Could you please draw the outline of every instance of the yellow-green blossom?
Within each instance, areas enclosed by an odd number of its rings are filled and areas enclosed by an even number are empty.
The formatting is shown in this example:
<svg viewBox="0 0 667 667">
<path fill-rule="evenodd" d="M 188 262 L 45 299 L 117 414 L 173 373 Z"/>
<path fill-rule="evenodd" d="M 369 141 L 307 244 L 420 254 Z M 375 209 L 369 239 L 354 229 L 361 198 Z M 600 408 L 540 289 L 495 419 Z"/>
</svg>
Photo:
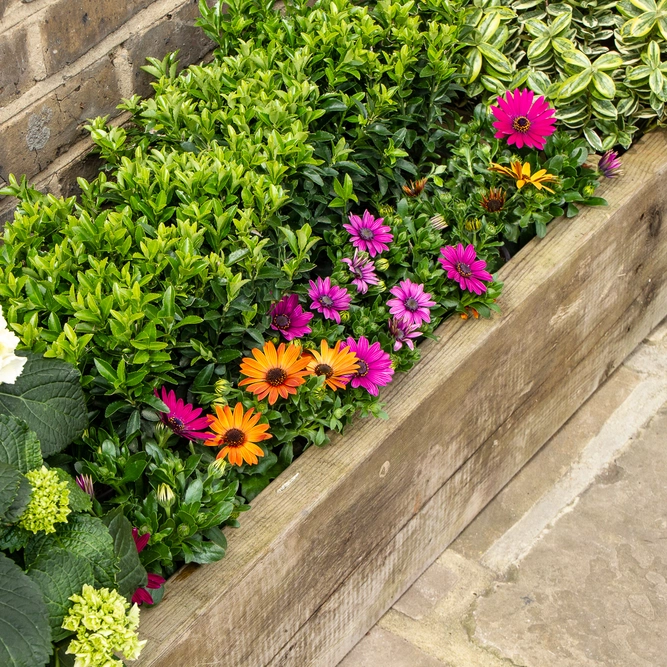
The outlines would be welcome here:
<svg viewBox="0 0 667 667">
<path fill-rule="evenodd" d="M 123 663 L 115 654 L 121 654 L 125 660 L 136 660 L 147 641 L 138 639 L 139 609 L 137 604 L 131 605 L 116 591 L 105 588 L 97 589 L 85 583 L 81 595 L 74 595 L 69 598 L 74 603 L 62 624 L 62 628 L 76 633 L 76 637 L 72 639 L 66 653 L 75 655 L 75 667 L 122 667 Z"/>
<path fill-rule="evenodd" d="M 29 503 L 19 520 L 19 525 L 25 529 L 34 533 L 41 531 L 48 533 L 56 532 L 55 523 L 67 522 L 67 517 L 71 511 L 69 507 L 69 489 L 66 481 L 61 481 L 56 470 L 43 467 L 30 471 L 25 475 L 32 487 L 32 491 Z"/>
</svg>

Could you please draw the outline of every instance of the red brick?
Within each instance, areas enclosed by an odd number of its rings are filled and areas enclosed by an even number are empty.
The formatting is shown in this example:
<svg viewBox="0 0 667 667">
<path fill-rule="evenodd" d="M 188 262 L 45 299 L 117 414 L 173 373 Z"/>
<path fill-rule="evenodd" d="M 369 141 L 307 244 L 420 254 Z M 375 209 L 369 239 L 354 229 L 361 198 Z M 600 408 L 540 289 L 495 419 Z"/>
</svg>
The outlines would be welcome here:
<svg viewBox="0 0 667 667">
<path fill-rule="evenodd" d="M 194 22 L 199 17 L 198 0 L 185 0 L 182 6 L 174 12 L 165 16 L 143 34 L 132 36 L 123 45 L 128 51 L 134 74 L 134 89 L 137 94 L 147 97 L 152 91 L 150 84 L 155 79 L 140 69 L 146 62 L 146 57 L 150 56 L 162 59 L 168 52 L 179 50 L 178 58 L 183 67 L 198 62 L 216 46 Z"/>
<path fill-rule="evenodd" d="M 135 14 L 151 4 L 151 0 L 61 0 L 52 5 L 46 10 L 41 27 L 44 47 L 47 75 L 51 75 L 77 59 L 117 29 Z"/>
</svg>

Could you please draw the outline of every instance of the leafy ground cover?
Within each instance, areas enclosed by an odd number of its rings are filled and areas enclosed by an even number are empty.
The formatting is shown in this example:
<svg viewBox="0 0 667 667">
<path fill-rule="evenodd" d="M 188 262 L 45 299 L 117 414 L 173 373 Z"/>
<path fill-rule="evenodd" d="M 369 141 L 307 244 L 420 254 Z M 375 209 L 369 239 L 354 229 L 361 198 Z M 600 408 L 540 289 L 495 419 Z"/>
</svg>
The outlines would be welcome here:
<svg viewBox="0 0 667 667">
<path fill-rule="evenodd" d="M 105 165 L 95 180 L 79 180 L 82 196 L 65 199 L 39 193 L 15 178 L 2 192 L 22 201 L 0 249 L 0 303 L 4 307 L 7 364 L 23 365 L 13 348 L 29 351 L 28 362 L 13 384 L 1 376 L 0 473 L 9 482 L 0 502 L 0 571 L 17 582 L 1 592 L 33 618 L 29 647 L 17 631 L 2 658 L 7 665 L 103 665 L 139 654 L 136 604 L 159 603 L 165 579 L 183 562 L 210 563 L 225 556 L 223 527 L 236 525 L 252 499 L 306 447 L 327 444 L 329 431 L 341 431 L 353 417 L 384 417 L 378 390 L 419 361 L 418 343 L 449 314 L 472 320 L 494 313 L 502 287 L 492 276 L 529 237 L 544 236 L 553 217 L 576 215 L 580 207 L 606 204 L 594 194 L 600 178 L 619 174 L 617 153 L 607 152 L 595 167 L 589 153 L 628 147 L 635 137 L 661 121 L 667 93 L 661 59 L 667 33 L 660 6 L 650 1 L 550 4 L 534 1 L 506 3 L 435 0 L 352 4 L 344 0 L 288 3 L 283 13 L 257 0 L 239 0 L 222 7 L 201 3 L 201 28 L 219 44 L 213 62 L 179 72 L 176 53 L 145 67 L 155 78 L 153 98 L 124 100 L 134 120 L 127 128 L 111 128 L 104 119 L 91 120 L 90 131 Z M 68 373 L 67 391 L 76 394 L 56 429 L 6 397 L 49 388 L 55 372 Z"/>
</svg>

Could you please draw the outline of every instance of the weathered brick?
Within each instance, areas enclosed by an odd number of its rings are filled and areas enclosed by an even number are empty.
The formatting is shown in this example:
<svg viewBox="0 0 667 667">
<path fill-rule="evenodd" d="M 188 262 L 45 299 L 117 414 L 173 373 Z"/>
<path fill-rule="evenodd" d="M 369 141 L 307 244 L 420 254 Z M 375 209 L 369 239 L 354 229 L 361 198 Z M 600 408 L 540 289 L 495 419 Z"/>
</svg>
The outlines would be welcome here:
<svg viewBox="0 0 667 667">
<path fill-rule="evenodd" d="M 117 29 L 135 14 L 151 4 L 151 0 L 61 0 L 51 5 L 46 11 L 41 26 L 45 55 L 45 60 L 47 75 L 51 75 L 78 58 Z"/>
<path fill-rule="evenodd" d="M 155 79 L 140 69 L 145 64 L 147 56 L 162 58 L 170 51 L 179 50 L 179 61 L 183 67 L 199 61 L 216 46 L 194 22 L 199 17 L 198 0 L 185 0 L 179 9 L 165 16 L 144 33 L 131 36 L 123 45 L 128 51 L 134 74 L 134 89 L 137 94 L 147 96 L 153 91 L 149 83 Z"/>
<path fill-rule="evenodd" d="M 116 107 L 121 97 L 114 67 L 109 57 L 105 56 L 76 77 L 71 79 L 0 127 L 0 135 L 4 139 L 0 144 L 0 176 L 6 179 L 9 173 L 25 174 L 30 178 L 44 169 L 85 133 L 83 126 L 86 120 L 101 115 L 116 113 Z"/>
<path fill-rule="evenodd" d="M 23 92 L 34 84 L 34 80 L 31 75 L 29 65 L 27 30 L 23 28 L 17 28 L 0 35 L 0 107 L 5 106 L 10 100 Z"/>
</svg>

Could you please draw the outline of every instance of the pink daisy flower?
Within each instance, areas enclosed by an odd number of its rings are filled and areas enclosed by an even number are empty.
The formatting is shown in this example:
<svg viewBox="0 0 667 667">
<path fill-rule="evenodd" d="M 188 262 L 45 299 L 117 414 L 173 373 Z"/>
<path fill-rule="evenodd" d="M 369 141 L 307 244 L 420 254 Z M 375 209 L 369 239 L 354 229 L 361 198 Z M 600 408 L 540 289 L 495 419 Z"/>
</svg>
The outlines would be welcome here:
<svg viewBox="0 0 667 667">
<path fill-rule="evenodd" d="M 75 480 L 80 489 L 85 492 L 91 499 L 95 499 L 94 485 L 93 480 L 91 476 L 87 474 L 81 474 L 76 476 Z"/>
<path fill-rule="evenodd" d="M 388 326 L 390 334 L 394 339 L 395 341 L 393 349 L 397 352 L 405 343 L 410 350 L 414 350 L 414 343 L 412 339 L 419 337 L 422 333 L 418 330 L 418 326 L 413 324 L 408 324 L 405 320 L 394 318 L 389 319 Z"/>
<path fill-rule="evenodd" d="M 366 210 L 361 219 L 358 215 L 350 214 L 349 217 L 350 223 L 342 225 L 350 234 L 352 238 L 351 241 L 354 247 L 362 251 L 367 252 L 373 257 L 389 249 L 388 244 L 393 241 L 393 237 L 390 226 L 382 225 L 384 218 L 375 218 Z"/>
<path fill-rule="evenodd" d="M 617 152 L 612 150 L 607 150 L 601 157 L 598 163 L 598 172 L 607 178 L 613 178 L 623 173 L 621 169 L 622 164 Z"/>
<path fill-rule="evenodd" d="M 310 287 L 308 294 L 312 301 L 310 308 L 323 314 L 326 319 L 334 319 L 339 325 L 341 321 L 340 312 L 348 310 L 352 298 L 349 294 L 346 289 L 340 287 L 332 284 L 328 276 L 324 280 L 318 276 L 317 282 L 309 281 Z"/>
<path fill-rule="evenodd" d="M 166 580 L 158 574 L 148 573 L 146 586 L 137 588 L 131 598 L 131 602 L 140 605 L 143 603 L 151 605 L 154 603 L 152 596 L 146 589 L 151 589 L 155 590 L 160 588 L 164 584 Z M 145 548 L 150 538 L 150 532 L 139 536 L 137 528 L 133 527 L 132 534 L 138 554 Z"/>
<path fill-rule="evenodd" d="M 500 138 L 507 137 L 507 143 L 521 148 L 525 146 L 540 150 L 544 149 L 546 142 L 546 138 L 554 133 L 556 118 L 553 110 L 543 96 L 535 97 L 533 91 L 527 89 L 517 90 L 497 98 L 498 106 L 492 106 L 491 111 L 497 120 L 492 124 L 497 130 L 495 137 Z"/>
<path fill-rule="evenodd" d="M 437 259 L 447 273 L 447 277 L 458 282 L 461 288 L 479 295 L 486 291 L 487 287 L 482 281 L 493 281 L 493 276 L 485 270 L 487 265 L 485 261 L 476 259 L 476 252 L 473 245 L 464 246 L 460 243 L 456 246 L 447 246 L 439 250 L 443 256 Z"/>
<path fill-rule="evenodd" d="M 362 254 L 355 250 L 353 259 L 344 258 L 340 261 L 347 264 L 350 271 L 354 276 L 352 282 L 356 287 L 358 292 L 362 294 L 366 293 L 370 285 L 377 285 L 379 282 L 374 270 L 374 265 L 363 252 Z"/>
<path fill-rule="evenodd" d="M 270 312 L 271 322 L 271 328 L 281 332 L 282 336 L 288 341 L 302 337 L 312 331 L 308 324 L 314 316 L 312 313 L 305 312 L 298 303 L 298 298 L 296 294 L 285 295 L 278 303 L 276 303 L 272 308 Z"/>
<path fill-rule="evenodd" d="M 195 408 L 192 404 L 186 403 L 181 399 L 177 399 L 174 390 L 167 391 L 163 386 L 159 397 L 166 404 L 169 409 L 168 413 L 159 412 L 159 416 L 163 424 L 169 428 L 176 434 L 191 440 L 197 439 L 206 440 L 215 437 L 213 434 L 206 432 L 200 432 L 208 427 L 209 422 L 207 416 L 201 417 L 202 408 Z M 156 388 L 154 392 L 157 397 L 158 395 Z"/>
<path fill-rule="evenodd" d="M 424 322 L 430 322 L 430 307 L 435 306 L 436 302 L 431 299 L 431 294 L 424 292 L 424 288 L 422 284 L 416 284 L 409 280 L 405 280 L 400 282 L 398 286 L 393 287 L 389 292 L 397 298 L 388 300 L 387 304 L 390 308 L 390 313 L 399 319 L 403 319 L 409 324 L 420 325 Z"/>
<path fill-rule="evenodd" d="M 341 347 L 348 347 L 357 355 L 359 367 L 355 375 L 350 377 L 350 383 L 353 388 L 362 387 L 372 395 L 377 396 L 379 392 L 379 387 L 387 385 L 391 382 L 394 371 L 391 365 L 390 355 L 383 351 L 378 341 L 372 344 L 362 335 L 357 342 L 350 336 Z"/>
</svg>

